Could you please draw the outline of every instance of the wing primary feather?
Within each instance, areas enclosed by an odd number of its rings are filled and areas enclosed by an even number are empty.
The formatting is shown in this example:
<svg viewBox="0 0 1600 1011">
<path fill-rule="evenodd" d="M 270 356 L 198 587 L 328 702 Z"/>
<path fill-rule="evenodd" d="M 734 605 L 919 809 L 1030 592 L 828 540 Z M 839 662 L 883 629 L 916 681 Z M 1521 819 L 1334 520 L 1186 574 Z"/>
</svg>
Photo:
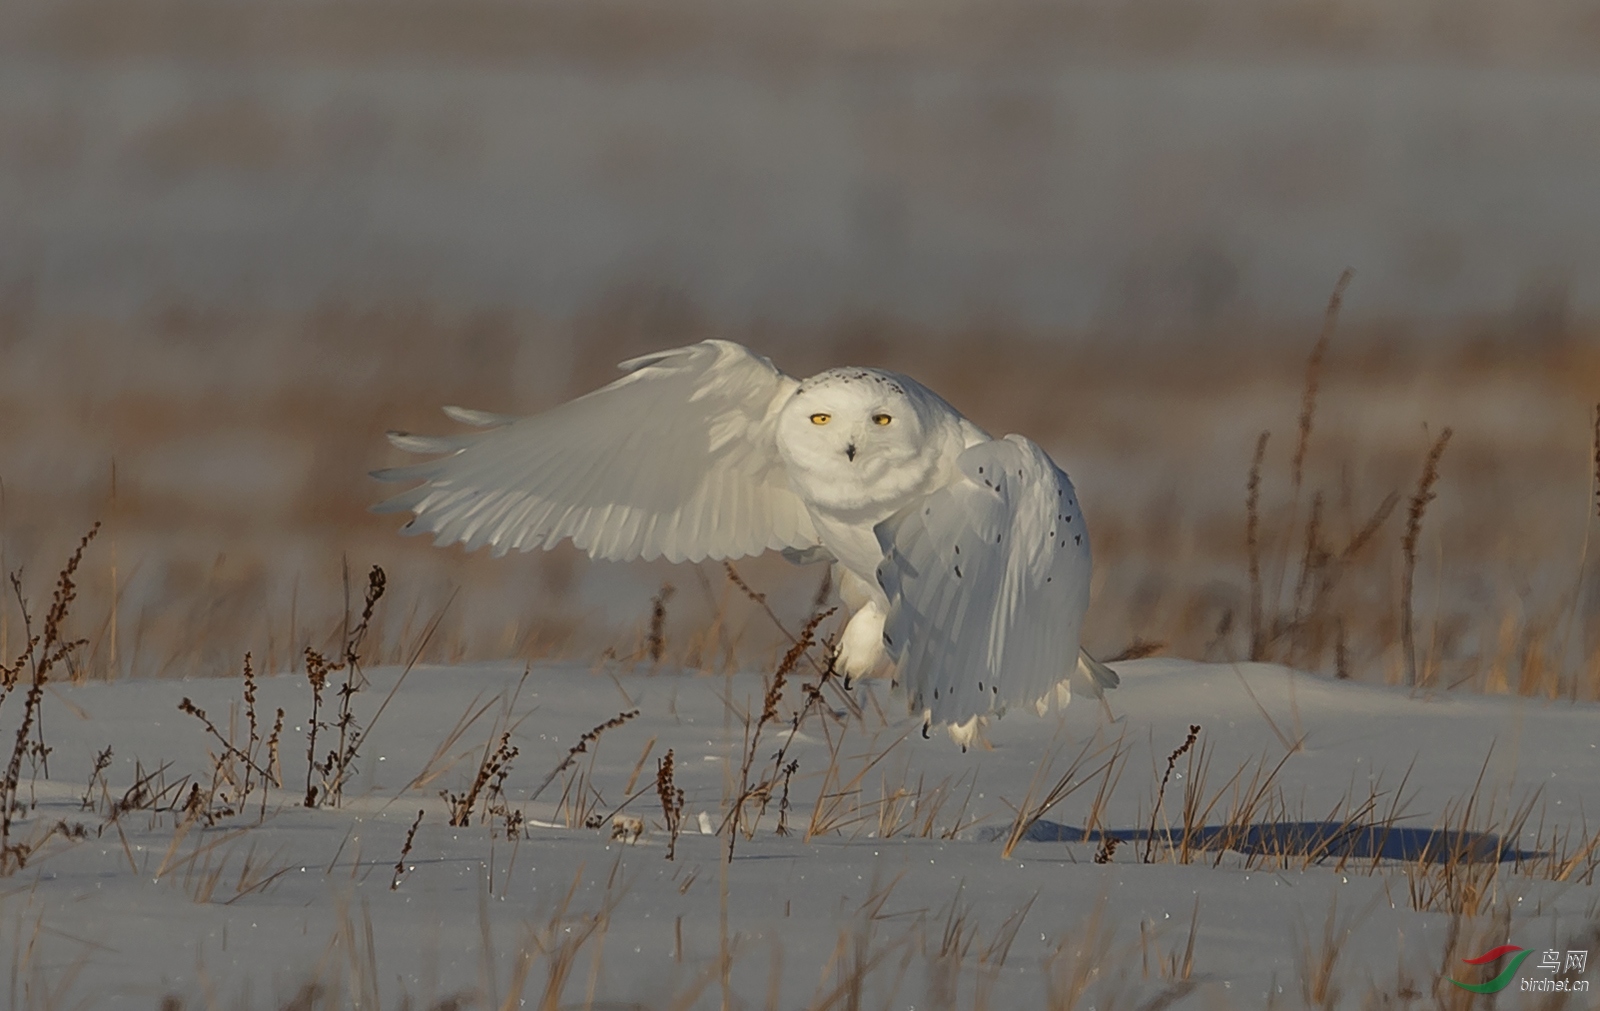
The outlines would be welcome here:
<svg viewBox="0 0 1600 1011">
<path fill-rule="evenodd" d="M 386 433 L 387 440 L 397 448 L 408 452 L 420 454 L 454 454 L 472 443 L 475 437 L 471 435 L 455 436 L 422 436 L 404 432 L 393 431 Z"/>
<path fill-rule="evenodd" d="M 479 428 L 494 428 L 503 427 L 519 420 L 516 416 L 500 414 L 453 406 L 443 406 L 442 411 L 450 418 L 460 423 Z"/>
</svg>

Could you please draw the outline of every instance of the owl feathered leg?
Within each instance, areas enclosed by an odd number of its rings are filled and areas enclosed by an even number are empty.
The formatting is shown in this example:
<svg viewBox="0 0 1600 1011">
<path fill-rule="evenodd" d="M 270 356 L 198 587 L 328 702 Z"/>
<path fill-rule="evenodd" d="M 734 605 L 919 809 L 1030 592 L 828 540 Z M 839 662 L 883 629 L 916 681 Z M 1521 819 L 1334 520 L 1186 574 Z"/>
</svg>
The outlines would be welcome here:
<svg viewBox="0 0 1600 1011">
<path fill-rule="evenodd" d="M 841 600 L 855 611 L 841 634 L 835 658 L 836 669 L 849 681 L 879 673 L 886 667 L 886 652 L 883 642 L 884 625 L 887 615 L 886 602 L 880 602 L 881 593 L 849 570 L 840 567 L 836 570 Z"/>
<path fill-rule="evenodd" d="M 849 681 L 869 676 L 879 672 L 887 656 L 882 640 L 886 612 L 871 600 L 856 611 L 845 627 L 841 635 L 835 660 L 836 668 Z"/>
</svg>

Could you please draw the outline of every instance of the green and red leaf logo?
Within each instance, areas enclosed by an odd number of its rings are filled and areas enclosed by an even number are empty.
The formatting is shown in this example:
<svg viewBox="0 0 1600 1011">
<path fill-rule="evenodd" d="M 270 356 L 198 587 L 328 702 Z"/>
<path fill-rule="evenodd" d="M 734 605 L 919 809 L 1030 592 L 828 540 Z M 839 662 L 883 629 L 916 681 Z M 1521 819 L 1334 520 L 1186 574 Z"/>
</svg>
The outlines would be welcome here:
<svg viewBox="0 0 1600 1011">
<path fill-rule="evenodd" d="M 1510 953 L 1516 953 L 1504 969 L 1492 979 L 1482 983 L 1464 983 L 1451 978 L 1450 982 L 1461 989 L 1482 994 L 1499 992 L 1507 987 L 1515 976 L 1522 963 L 1532 952 L 1515 945 L 1506 944 L 1495 948 L 1475 958 L 1462 959 L 1466 963 L 1472 965 L 1481 965 L 1490 963 Z"/>
</svg>

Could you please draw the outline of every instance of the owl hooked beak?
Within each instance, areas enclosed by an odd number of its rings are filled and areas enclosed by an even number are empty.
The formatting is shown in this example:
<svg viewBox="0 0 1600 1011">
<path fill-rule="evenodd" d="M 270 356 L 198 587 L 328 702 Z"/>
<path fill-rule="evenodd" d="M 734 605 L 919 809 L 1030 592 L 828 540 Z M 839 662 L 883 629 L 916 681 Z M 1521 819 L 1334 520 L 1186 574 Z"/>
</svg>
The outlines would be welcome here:
<svg viewBox="0 0 1600 1011">
<path fill-rule="evenodd" d="M 857 449 L 856 445 L 853 441 L 848 443 L 845 452 L 845 454 L 849 460 L 853 462 L 857 453 Z"/>
</svg>

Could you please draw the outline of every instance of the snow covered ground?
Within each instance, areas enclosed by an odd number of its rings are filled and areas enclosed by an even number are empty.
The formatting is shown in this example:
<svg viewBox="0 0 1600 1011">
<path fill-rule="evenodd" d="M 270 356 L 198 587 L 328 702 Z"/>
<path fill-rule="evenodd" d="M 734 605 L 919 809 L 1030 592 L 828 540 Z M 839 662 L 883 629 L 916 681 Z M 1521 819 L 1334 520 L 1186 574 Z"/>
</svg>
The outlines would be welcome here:
<svg viewBox="0 0 1600 1011">
<path fill-rule="evenodd" d="M 781 789 L 726 862 L 727 834 L 715 835 L 738 791 L 748 726 L 761 713 L 767 678 L 571 664 L 380 668 L 350 701 L 357 725 L 369 728 L 338 807 L 304 808 L 311 687 L 302 674 L 258 678 L 258 764 L 264 765 L 274 709 L 286 710 L 277 767 L 286 786 L 222 815 L 231 787 L 212 788 L 222 746 L 179 702 L 191 698 L 223 735 L 249 749 L 240 678 L 52 685 L 41 703 L 50 775 L 24 761 L 13 843 L 66 823 L 0 891 L 0 958 L 10 958 L 9 1005 L 16 1008 L 547 1007 L 1069 1007 L 1468 1006 L 1476 997 L 1440 979 L 1486 980 L 1505 963 L 1477 968 L 1458 962 L 1500 944 L 1600 954 L 1600 903 L 1592 848 L 1562 879 L 1553 859 L 1593 845 L 1585 812 L 1600 812 L 1600 711 L 1593 705 L 1488 696 L 1424 696 L 1301 675 L 1280 667 L 1149 659 L 1119 664 L 1124 683 L 1105 702 L 1079 698 L 1061 717 L 1014 713 L 990 728 L 989 745 L 964 754 L 940 734 L 927 741 L 883 682 L 826 691 L 790 744 L 788 835 L 777 834 Z M 1080 754 L 1074 791 L 1033 828 L 1040 839 L 1085 827 L 1104 785 L 1099 826 L 1129 834 L 1153 823 L 1181 834 L 1186 787 L 1214 808 L 1193 821 L 1216 826 L 1275 768 L 1250 823 L 1322 820 L 1504 831 L 1518 803 L 1531 802 L 1518 861 L 1467 863 L 1199 852 L 1186 864 L 1174 848 L 1132 839 L 1098 865 L 1099 842 L 1023 841 L 1003 859 L 1014 806 L 1036 804 Z M 752 782 L 768 774 L 817 673 L 802 660 L 753 751 Z M 444 791 L 463 796 L 505 732 L 516 751 L 497 794 L 490 775 L 467 827 L 451 827 Z M 673 860 L 654 775 L 669 748 L 686 804 Z M 594 812 L 644 819 L 636 843 L 581 826 L 580 791 Z M 533 800 L 529 798 L 587 730 L 634 709 L 639 715 L 604 732 Z M 1547 1006 L 1513 982 L 1498 1006 Z M 337 722 L 341 674 L 325 689 L 322 719 Z M 1194 724 L 1201 729 L 1161 791 L 1163 772 Z M 125 798 L 141 771 L 157 801 Z M 0 733 L 16 727 L 24 700 L 11 696 Z M 318 731 L 319 761 L 333 745 L 337 727 Z M 1552 978 L 1530 957 L 1519 977 Z M 1481 911 L 1453 926 L 1452 905 Z M 508 840 L 505 818 L 527 818 Z"/>
</svg>

